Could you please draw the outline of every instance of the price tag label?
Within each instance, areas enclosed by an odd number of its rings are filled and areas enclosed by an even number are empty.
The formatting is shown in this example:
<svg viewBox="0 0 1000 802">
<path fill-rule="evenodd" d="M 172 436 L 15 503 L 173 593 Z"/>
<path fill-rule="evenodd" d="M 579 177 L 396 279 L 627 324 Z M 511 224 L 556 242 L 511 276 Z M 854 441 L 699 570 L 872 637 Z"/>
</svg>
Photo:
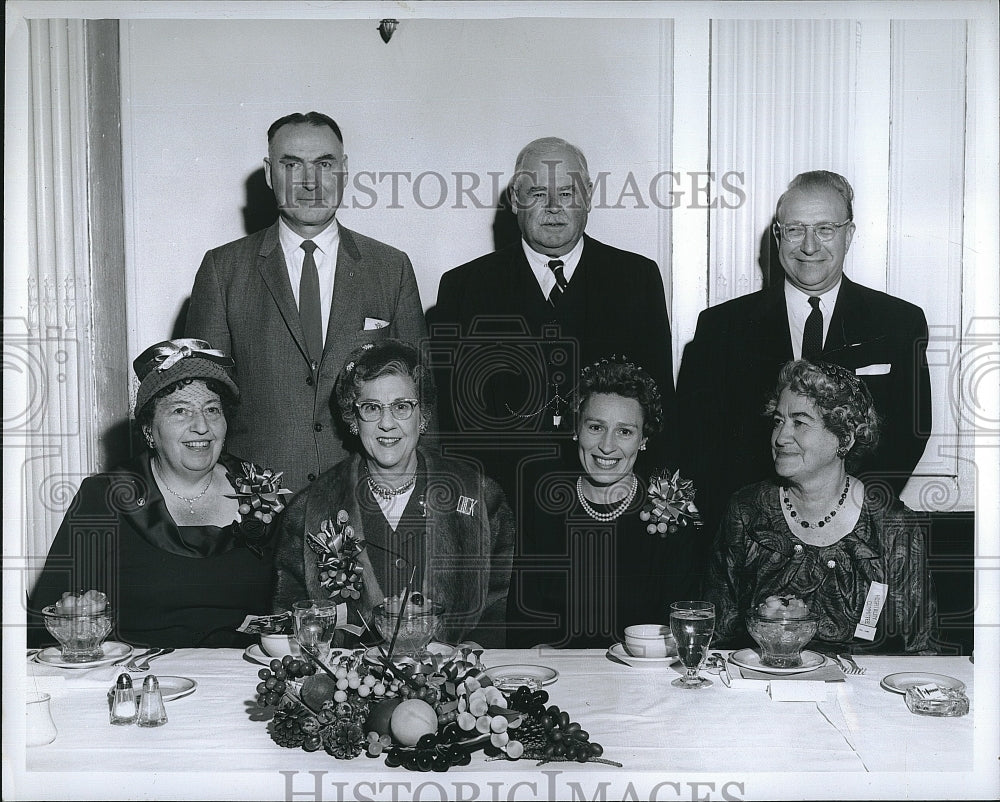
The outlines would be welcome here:
<svg viewBox="0 0 1000 802">
<path fill-rule="evenodd" d="M 887 597 L 887 584 L 875 581 L 871 581 L 862 616 L 856 627 L 854 635 L 859 638 L 870 641 L 874 640 L 877 623 Z"/>
</svg>

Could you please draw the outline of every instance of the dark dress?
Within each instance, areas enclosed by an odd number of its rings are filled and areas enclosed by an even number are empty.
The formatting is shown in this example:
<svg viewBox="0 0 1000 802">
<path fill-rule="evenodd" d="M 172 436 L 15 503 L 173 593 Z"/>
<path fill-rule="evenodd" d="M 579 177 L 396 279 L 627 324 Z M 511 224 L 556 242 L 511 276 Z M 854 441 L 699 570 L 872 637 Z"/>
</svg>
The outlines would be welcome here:
<svg viewBox="0 0 1000 802">
<path fill-rule="evenodd" d="M 182 647 L 245 647 L 256 639 L 235 631 L 247 614 L 268 614 L 273 583 L 273 548 L 268 545 L 268 529 L 252 518 L 223 527 L 176 525 L 150 472 L 149 455 L 143 454 L 117 470 L 85 479 L 69 508 L 47 556 L 45 566 L 29 600 L 29 644 L 54 643 L 38 612 L 59 599 L 66 590 L 95 589 L 106 592 L 117 621 L 110 638 L 141 646 Z M 231 480 L 242 473 L 242 460 L 224 454 L 220 459 Z"/>
<path fill-rule="evenodd" d="M 580 505 L 574 486 L 580 473 L 579 464 L 573 470 L 565 460 L 526 474 L 528 486 L 533 487 L 533 495 L 522 496 L 530 501 L 519 510 L 518 538 L 508 608 L 508 646 L 526 648 L 540 644 L 569 648 L 606 648 L 623 639 L 624 628 L 635 623 L 669 623 L 669 604 L 676 600 L 696 598 L 698 578 L 694 546 L 698 535 L 690 528 L 666 537 L 648 534 L 639 513 L 645 500 L 646 483 L 640 478 L 638 491 L 626 512 L 609 523 L 596 520 Z M 597 512 L 606 512 L 618 506 L 591 505 Z"/>
<path fill-rule="evenodd" d="M 933 650 L 937 627 L 936 599 L 926 566 L 925 535 L 920 516 L 897 500 L 888 501 L 868 492 L 856 527 L 833 545 L 818 547 L 803 542 L 789 529 L 782 512 L 777 484 L 763 482 L 745 487 L 733 495 L 718 534 L 710 567 L 707 598 L 716 604 L 716 636 L 720 645 L 753 645 L 745 629 L 745 614 L 771 595 L 795 595 L 804 600 L 812 612 L 820 617 L 819 629 L 809 648 L 863 652 L 916 652 Z M 854 637 L 855 628 L 860 619 L 872 580 L 888 584 L 888 595 L 872 642 Z"/>
</svg>

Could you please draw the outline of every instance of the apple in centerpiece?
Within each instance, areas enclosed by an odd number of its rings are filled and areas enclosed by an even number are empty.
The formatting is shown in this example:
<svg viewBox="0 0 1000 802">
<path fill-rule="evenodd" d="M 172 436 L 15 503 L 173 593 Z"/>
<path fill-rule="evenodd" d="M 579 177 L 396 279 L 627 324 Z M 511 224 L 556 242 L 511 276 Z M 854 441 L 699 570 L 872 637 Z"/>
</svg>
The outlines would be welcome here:
<svg viewBox="0 0 1000 802">
<path fill-rule="evenodd" d="M 57 614 L 66 615 L 94 615 L 104 612 L 108 606 L 107 597 L 103 592 L 92 589 L 85 592 L 79 591 L 75 593 L 66 591 L 55 604 L 55 610 Z"/>
</svg>

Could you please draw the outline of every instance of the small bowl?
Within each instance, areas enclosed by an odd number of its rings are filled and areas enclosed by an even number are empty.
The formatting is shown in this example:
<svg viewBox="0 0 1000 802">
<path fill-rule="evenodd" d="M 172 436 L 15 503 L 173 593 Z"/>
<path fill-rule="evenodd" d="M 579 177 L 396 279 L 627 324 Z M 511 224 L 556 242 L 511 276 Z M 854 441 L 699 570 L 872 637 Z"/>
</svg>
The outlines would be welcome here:
<svg viewBox="0 0 1000 802">
<path fill-rule="evenodd" d="M 669 625 L 655 624 L 640 624 L 627 627 L 625 631 L 624 647 L 629 654 L 638 658 L 664 658 L 678 655 L 676 642 L 670 631 Z"/>
<path fill-rule="evenodd" d="M 106 606 L 96 612 L 60 612 L 54 604 L 44 608 L 42 612 L 46 628 L 59 642 L 63 661 L 67 663 L 81 663 L 100 659 L 103 655 L 102 644 L 112 629 L 114 620 L 111 608 Z"/>
<path fill-rule="evenodd" d="M 437 633 L 440 625 L 440 618 L 444 611 L 444 605 L 428 599 L 419 604 L 408 604 L 402 615 L 394 648 L 394 656 L 406 656 L 418 658 L 426 652 L 427 646 Z M 398 600 L 392 599 L 375 607 L 373 613 L 374 622 L 383 636 L 387 647 L 396 631 L 397 622 L 400 618 Z"/>
<path fill-rule="evenodd" d="M 260 638 L 262 650 L 271 657 L 280 659 L 286 655 L 291 655 L 295 657 L 301 656 L 301 651 L 298 642 L 294 636 L 289 634 L 262 634 Z"/>
<path fill-rule="evenodd" d="M 802 665 L 801 652 L 814 636 L 818 628 L 818 618 L 812 614 L 796 617 L 778 616 L 764 616 L 755 610 L 748 613 L 746 621 L 748 632 L 760 648 L 762 665 L 780 668 L 792 668 Z"/>
</svg>

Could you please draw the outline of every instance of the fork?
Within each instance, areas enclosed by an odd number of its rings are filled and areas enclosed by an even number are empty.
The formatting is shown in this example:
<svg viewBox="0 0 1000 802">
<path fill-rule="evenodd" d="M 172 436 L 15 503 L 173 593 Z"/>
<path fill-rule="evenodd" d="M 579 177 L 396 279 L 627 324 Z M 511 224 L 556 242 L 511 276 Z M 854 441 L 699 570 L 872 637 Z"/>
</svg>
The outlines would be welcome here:
<svg viewBox="0 0 1000 802">
<path fill-rule="evenodd" d="M 143 660 L 136 668 L 137 671 L 145 671 L 149 669 L 149 664 L 151 660 L 167 655 L 175 651 L 175 648 L 163 648 L 158 650 L 155 654 L 150 655 Z"/>
<path fill-rule="evenodd" d="M 132 654 L 126 656 L 112 663 L 112 667 L 120 666 L 129 663 L 125 667 L 129 670 L 134 669 L 134 663 L 152 653 L 156 649 L 150 649 L 138 655 Z"/>
<path fill-rule="evenodd" d="M 148 658 L 154 656 L 162 651 L 160 648 L 151 648 L 142 654 L 135 657 L 124 667 L 129 671 L 142 670 L 146 670 L 148 667 Z M 146 668 L 142 669 L 139 669 L 139 662 L 142 661 L 146 664 Z"/>
<path fill-rule="evenodd" d="M 837 654 L 831 652 L 828 655 L 844 673 L 852 673 L 851 669 L 839 658 Z"/>
<path fill-rule="evenodd" d="M 846 653 L 839 656 L 850 664 L 851 668 L 848 669 L 848 673 L 856 675 L 864 675 L 866 670 L 858 665 L 850 653 Z"/>
</svg>

